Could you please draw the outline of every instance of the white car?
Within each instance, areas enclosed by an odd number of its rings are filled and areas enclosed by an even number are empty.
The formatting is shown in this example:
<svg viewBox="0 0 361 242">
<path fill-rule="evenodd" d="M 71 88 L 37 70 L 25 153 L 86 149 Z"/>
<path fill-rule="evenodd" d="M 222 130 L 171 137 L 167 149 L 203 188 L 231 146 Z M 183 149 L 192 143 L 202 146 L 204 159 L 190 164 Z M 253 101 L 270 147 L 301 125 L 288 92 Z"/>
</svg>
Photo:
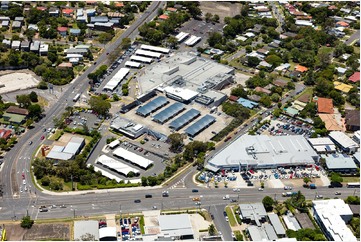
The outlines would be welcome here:
<svg viewBox="0 0 361 242">
<path fill-rule="evenodd" d="M 26 180 L 23 180 L 23 185 L 26 185 Z"/>
<path fill-rule="evenodd" d="M 230 221 L 229 220 L 228 216 L 225 217 L 226 222 Z"/>
<path fill-rule="evenodd" d="M 263 191 L 264 189 L 260 187 L 261 188 L 258 188 L 259 191 Z"/>
<path fill-rule="evenodd" d="M 239 188 L 235 188 L 234 187 L 233 192 L 240 192 L 240 189 Z"/>
</svg>

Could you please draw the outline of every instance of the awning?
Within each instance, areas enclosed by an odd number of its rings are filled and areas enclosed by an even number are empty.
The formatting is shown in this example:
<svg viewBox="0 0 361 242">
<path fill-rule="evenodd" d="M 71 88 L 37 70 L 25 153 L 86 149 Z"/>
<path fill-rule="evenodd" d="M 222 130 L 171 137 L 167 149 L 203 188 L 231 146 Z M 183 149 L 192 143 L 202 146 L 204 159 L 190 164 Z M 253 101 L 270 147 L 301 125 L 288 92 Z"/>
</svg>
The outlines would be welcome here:
<svg viewBox="0 0 361 242">
<path fill-rule="evenodd" d="M 218 172 L 219 170 L 219 168 L 217 168 L 213 166 L 212 166 L 209 164 L 208 163 L 205 167 L 206 169 L 211 171 L 214 172 Z"/>
</svg>

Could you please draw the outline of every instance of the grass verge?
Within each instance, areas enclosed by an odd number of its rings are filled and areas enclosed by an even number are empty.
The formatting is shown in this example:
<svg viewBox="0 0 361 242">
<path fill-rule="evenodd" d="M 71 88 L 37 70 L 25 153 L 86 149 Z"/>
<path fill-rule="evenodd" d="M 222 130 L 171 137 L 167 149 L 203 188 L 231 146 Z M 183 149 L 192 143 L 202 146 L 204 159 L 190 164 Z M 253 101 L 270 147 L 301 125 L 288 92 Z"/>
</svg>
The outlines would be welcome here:
<svg viewBox="0 0 361 242">
<path fill-rule="evenodd" d="M 229 222 L 232 227 L 236 226 L 237 224 L 236 220 L 230 207 L 226 207 L 226 211 L 229 221 Z"/>
<path fill-rule="evenodd" d="M 244 240 L 243 237 L 242 233 L 238 230 L 235 230 L 234 233 L 235 236 L 237 241 L 243 241 Z"/>
</svg>

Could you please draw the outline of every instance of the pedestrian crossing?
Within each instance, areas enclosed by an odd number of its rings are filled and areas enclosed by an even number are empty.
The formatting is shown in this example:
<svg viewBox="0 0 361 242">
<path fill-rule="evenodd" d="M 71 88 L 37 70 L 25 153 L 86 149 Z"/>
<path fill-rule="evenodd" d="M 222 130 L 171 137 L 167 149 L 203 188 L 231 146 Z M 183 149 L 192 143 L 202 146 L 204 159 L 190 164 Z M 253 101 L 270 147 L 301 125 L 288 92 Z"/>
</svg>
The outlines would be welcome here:
<svg viewBox="0 0 361 242">
<path fill-rule="evenodd" d="M 168 189 L 184 189 L 186 188 L 185 183 L 184 181 L 185 177 L 183 178 L 176 183 L 172 186 Z"/>
</svg>

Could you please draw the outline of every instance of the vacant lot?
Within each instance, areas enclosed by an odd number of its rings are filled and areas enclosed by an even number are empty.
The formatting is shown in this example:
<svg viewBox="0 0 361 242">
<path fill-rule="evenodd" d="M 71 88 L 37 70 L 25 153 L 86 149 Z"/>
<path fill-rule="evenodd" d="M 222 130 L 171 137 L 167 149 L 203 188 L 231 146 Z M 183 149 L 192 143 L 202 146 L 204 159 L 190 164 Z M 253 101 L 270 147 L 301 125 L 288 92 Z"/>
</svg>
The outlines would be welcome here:
<svg viewBox="0 0 361 242">
<path fill-rule="evenodd" d="M 28 230 L 21 228 L 19 224 L 5 224 L 7 235 L 7 241 L 35 240 L 70 240 L 70 223 L 55 223 L 51 224 L 34 224 L 32 228 Z"/>
<path fill-rule="evenodd" d="M 21 72 L 10 72 L 10 74 L 7 70 L 6 72 L 0 72 L 0 86 L 1 86 L 0 90 L 0 94 L 6 93 L 18 90 L 27 89 L 34 87 L 39 83 L 35 74 L 30 72 L 25 73 Z"/>
<path fill-rule="evenodd" d="M 238 3 L 223 2 L 209 1 L 201 1 L 200 4 L 200 8 L 202 11 L 204 16 L 207 13 L 215 14 L 219 15 L 221 24 L 222 23 L 224 23 L 224 17 L 232 17 L 236 15 L 240 14 L 242 4 Z"/>
</svg>

